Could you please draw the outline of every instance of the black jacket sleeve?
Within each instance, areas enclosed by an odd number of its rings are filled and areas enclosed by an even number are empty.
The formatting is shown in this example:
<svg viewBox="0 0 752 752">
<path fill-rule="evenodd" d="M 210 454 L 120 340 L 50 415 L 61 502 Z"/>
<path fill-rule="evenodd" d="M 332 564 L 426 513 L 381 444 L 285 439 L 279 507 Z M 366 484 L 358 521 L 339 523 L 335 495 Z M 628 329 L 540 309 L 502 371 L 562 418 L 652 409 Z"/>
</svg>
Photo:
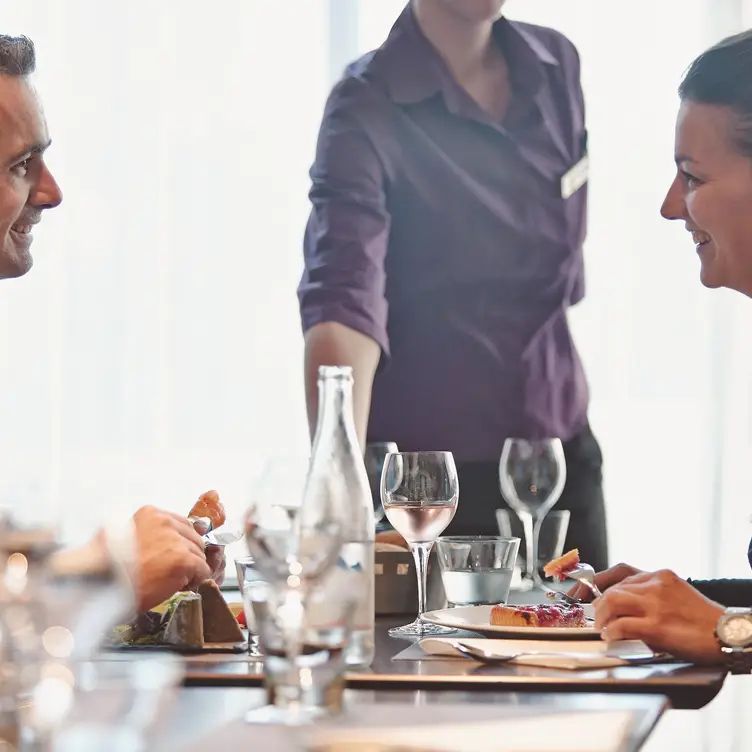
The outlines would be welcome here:
<svg viewBox="0 0 752 752">
<path fill-rule="evenodd" d="M 691 580 L 687 581 L 703 595 L 718 603 L 727 607 L 741 607 L 752 608 L 752 579 L 731 579 L 697 580 Z"/>
</svg>

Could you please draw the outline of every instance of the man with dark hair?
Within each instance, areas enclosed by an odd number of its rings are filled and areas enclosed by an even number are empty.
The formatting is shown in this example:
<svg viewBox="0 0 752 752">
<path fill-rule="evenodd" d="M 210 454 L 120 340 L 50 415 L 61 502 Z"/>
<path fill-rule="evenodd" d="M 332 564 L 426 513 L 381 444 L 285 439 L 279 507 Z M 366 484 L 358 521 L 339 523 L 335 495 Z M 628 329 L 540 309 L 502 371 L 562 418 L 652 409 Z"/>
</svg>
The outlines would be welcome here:
<svg viewBox="0 0 752 752">
<path fill-rule="evenodd" d="M 44 154 L 50 143 L 47 127 L 36 93 L 28 78 L 35 71 L 35 54 L 32 42 L 24 37 L 0 36 L 0 166 L 2 170 L 0 177 L 0 278 L 19 277 L 28 272 L 32 265 L 31 248 L 33 227 L 40 222 L 43 210 L 58 206 L 62 199 L 61 192 L 44 162 Z"/>
<path fill-rule="evenodd" d="M 27 38 L 0 35 L 0 279 L 20 277 L 32 268 L 31 248 L 33 240 L 32 230 L 40 221 L 45 210 L 58 207 L 63 195 L 43 159 L 51 142 L 39 98 L 29 78 L 35 69 L 34 44 Z M 179 590 L 194 585 L 223 570 L 224 557 L 221 549 L 213 549 L 211 562 L 207 562 L 202 540 L 187 518 L 150 507 L 143 507 L 132 518 L 136 552 L 136 599 L 138 607 L 143 610 L 155 605 Z M 88 556 L 98 551 L 106 557 L 107 536 L 100 534 L 86 548 Z"/>
</svg>

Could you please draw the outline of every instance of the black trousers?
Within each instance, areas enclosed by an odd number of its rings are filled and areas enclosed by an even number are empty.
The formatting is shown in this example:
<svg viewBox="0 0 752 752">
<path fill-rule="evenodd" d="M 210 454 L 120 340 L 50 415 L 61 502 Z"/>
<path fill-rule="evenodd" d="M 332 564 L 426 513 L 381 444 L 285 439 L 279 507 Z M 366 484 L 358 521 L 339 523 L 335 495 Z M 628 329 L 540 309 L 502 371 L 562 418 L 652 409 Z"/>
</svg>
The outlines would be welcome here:
<svg viewBox="0 0 752 752">
<path fill-rule="evenodd" d="M 554 509 L 570 510 L 571 515 L 565 550 L 578 547 L 581 560 L 590 564 L 598 571 L 608 567 L 608 553 L 605 508 L 602 487 L 602 455 L 599 445 L 589 426 L 578 435 L 564 444 L 567 472 L 565 488 Z M 501 508 L 509 508 L 500 493 L 498 462 L 457 463 L 460 491 L 457 513 L 443 535 L 466 535 L 499 534 L 494 510 Z M 525 551 L 522 526 L 513 511 L 511 516 L 513 533 L 521 539 L 521 553 Z"/>
</svg>

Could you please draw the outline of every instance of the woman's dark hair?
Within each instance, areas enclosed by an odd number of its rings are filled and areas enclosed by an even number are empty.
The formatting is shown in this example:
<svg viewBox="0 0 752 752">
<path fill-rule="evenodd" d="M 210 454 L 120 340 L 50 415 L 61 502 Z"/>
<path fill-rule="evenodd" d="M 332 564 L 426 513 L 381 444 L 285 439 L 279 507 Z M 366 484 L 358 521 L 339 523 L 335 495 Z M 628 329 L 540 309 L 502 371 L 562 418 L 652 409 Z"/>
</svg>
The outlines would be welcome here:
<svg viewBox="0 0 752 752">
<path fill-rule="evenodd" d="M 696 58 L 687 71 L 679 88 L 679 94 L 682 99 L 704 104 L 726 107 L 738 115 L 738 124 L 734 134 L 734 139 L 737 147 L 743 154 L 752 157 L 752 29 L 742 33 L 725 39 L 709 49 Z"/>
</svg>

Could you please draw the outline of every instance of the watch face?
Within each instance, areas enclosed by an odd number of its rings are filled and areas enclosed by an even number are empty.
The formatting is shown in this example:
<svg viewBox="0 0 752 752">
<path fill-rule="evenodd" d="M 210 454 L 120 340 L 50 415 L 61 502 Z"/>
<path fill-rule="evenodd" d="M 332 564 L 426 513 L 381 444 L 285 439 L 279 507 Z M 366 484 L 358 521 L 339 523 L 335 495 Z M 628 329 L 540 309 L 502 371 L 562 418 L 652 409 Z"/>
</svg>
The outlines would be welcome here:
<svg viewBox="0 0 752 752">
<path fill-rule="evenodd" d="M 725 621 L 719 631 L 719 638 L 726 644 L 732 647 L 742 646 L 746 646 L 752 642 L 752 617 L 741 615 L 731 615 Z"/>
</svg>

